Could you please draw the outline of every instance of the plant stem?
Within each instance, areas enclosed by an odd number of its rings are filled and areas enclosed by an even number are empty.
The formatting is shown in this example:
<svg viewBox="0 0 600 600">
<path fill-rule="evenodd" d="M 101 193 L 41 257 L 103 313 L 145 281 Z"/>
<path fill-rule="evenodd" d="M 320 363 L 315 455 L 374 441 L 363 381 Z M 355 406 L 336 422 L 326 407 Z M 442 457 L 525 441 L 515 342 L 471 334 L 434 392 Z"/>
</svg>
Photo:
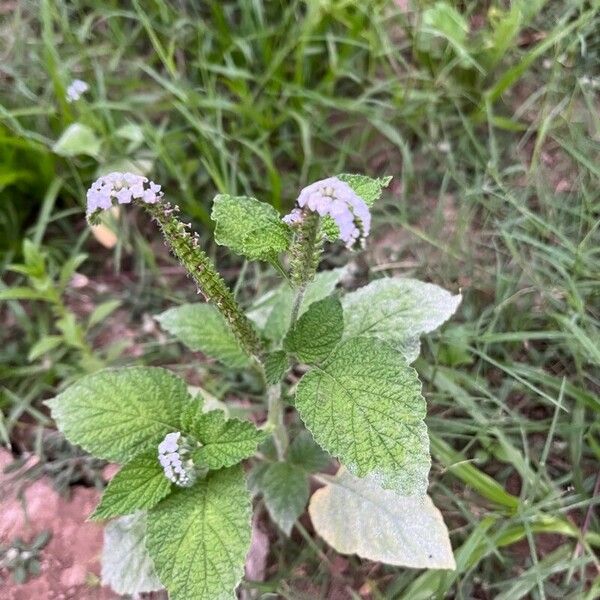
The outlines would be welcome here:
<svg viewBox="0 0 600 600">
<path fill-rule="evenodd" d="M 158 223 L 171 250 L 198 286 L 198 290 L 205 298 L 209 302 L 213 303 L 223 316 L 243 349 L 259 364 L 261 363 L 262 345 L 251 323 L 241 309 L 230 290 L 216 269 L 212 261 L 199 245 L 198 236 L 189 232 L 188 225 L 180 221 L 175 215 L 178 210 L 176 206 L 161 202 L 157 204 L 144 204 L 146 209 Z"/>
<path fill-rule="evenodd" d="M 299 315 L 299 312 L 305 295 L 306 289 L 306 285 L 302 285 L 301 287 L 297 288 L 295 296 L 292 307 L 292 310 L 290 322 L 290 329 L 294 325 Z"/>
<path fill-rule="evenodd" d="M 281 382 L 273 385 L 268 386 L 267 390 L 268 410 L 268 415 L 267 422 L 273 432 L 273 436 L 277 454 L 278 460 L 282 461 L 285 459 L 285 455 L 289 442 L 288 434 L 284 421 L 284 407 L 281 398 Z"/>
</svg>

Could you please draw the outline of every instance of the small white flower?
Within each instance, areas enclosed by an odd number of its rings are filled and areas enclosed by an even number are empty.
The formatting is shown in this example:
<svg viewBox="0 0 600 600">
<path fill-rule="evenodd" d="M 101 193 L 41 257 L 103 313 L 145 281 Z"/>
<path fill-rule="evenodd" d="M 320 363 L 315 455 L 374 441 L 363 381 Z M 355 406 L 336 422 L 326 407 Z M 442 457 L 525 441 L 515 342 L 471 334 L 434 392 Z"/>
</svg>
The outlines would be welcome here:
<svg viewBox="0 0 600 600">
<path fill-rule="evenodd" d="M 131 173 L 112 172 L 97 179 L 90 187 L 87 193 L 87 216 L 93 215 L 97 210 L 106 210 L 111 208 L 115 199 L 120 204 L 130 204 L 133 199 L 139 199 L 146 203 L 151 204 L 159 202 L 162 198 L 161 186 L 156 184 L 145 177 Z"/>
<path fill-rule="evenodd" d="M 334 220 L 340 230 L 339 237 L 345 243 L 348 248 L 352 248 L 359 240 L 362 244 L 370 232 L 371 220 L 371 215 L 368 207 L 363 199 L 359 197 L 349 185 L 336 177 L 332 177 L 316 182 L 302 189 L 297 200 L 298 208 L 294 208 L 291 213 L 283 217 L 284 222 L 293 225 L 301 221 L 305 210 L 317 213 L 322 217 L 329 216 Z"/>
<path fill-rule="evenodd" d="M 162 442 L 158 446 L 158 459 L 165 475 L 172 482 L 181 487 L 189 487 L 195 482 L 197 475 L 194 463 L 191 457 L 191 446 L 186 439 L 182 437 L 180 432 L 173 432 L 166 435 Z"/>
<path fill-rule="evenodd" d="M 68 87 L 66 91 L 66 98 L 67 102 L 71 103 L 79 100 L 82 95 L 90 89 L 87 83 L 79 79 L 75 79 Z"/>
</svg>

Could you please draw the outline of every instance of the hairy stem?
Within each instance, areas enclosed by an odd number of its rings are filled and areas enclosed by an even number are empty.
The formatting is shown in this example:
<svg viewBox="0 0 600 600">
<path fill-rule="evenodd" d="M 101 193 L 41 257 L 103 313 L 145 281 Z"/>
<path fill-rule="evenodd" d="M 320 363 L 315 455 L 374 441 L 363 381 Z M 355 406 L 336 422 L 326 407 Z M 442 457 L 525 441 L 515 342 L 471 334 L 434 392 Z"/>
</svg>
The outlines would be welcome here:
<svg viewBox="0 0 600 600">
<path fill-rule="evenodd" d="M 155 204 L 143 205 L 157 222 L 171 250 L 198 286 L 198 292 L 202 294 L 207 301 L 213 303 L 222 314 L 243 349 L 260 364 L 260 358 L 262 351 L 261 343 L 251 323 L 243 313 L 230 290 L 216 269 L 212 261 L 200 247 L 197 234 L 190 233 L 189 226 L 178 219 L 175 215 L 179 208 L 168 203 L 162 202 Z"/>
<path fill-rule="evenodd" d="M 278 459 L 281 461 L 285 459 L 285 455 L 289 442 L 288 434 L 284 421 L 284 407 L 281 398 L 281 382 L 267 387 L 268 411 L 267 423 L 272 431 Z"/>
<path fill-rule="evenodd" d="M 304 288 L 314 277 L 322 254 L 324 238 L 321 232 L 319 215 L 315 213 L 306 213 L 297 230 L 290 251 L 290 277 L 292 285 L 296 288 Z"/>
</svg>

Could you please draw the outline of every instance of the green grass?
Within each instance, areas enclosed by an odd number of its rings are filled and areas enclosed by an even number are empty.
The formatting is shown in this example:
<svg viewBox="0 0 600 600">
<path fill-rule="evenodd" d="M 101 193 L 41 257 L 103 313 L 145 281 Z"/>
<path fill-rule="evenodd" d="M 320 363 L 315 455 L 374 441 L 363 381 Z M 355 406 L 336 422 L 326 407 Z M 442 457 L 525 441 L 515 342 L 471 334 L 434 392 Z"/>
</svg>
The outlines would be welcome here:
<svg viewBox="0 0 600 600">
<path fill-rule="evenodd" d="M 215 192 L 248 193 L 287 210 L 299 185 L 342 170 L 395 175 L 395 182 L 375 214 L 378 226 L 369 250 L 357 263 L 371 266 L 370 276 L 397 275 L 422 277 L 465 294 L 459 316 L 424 344 L 424 357 L 416 364 L 425 382 L 434 462 L 431 493 L 450 526 L 459 569 L 455 573 L 418 572 L 371 565 L 351 557 L 342 571 L 333 568 L 334 553 L 301 529 L 292 540 L 277 538 L 271 551 L 279 573 L 265 583 L 245 585 L 258 597 L 327 598 L 335 587 L 343 597 L 402 598 L 590 598 L 600 594 L 598 518 L 592 513 L 584 536 L 581 532 L 587 512 L 597 507 L 600 495 L 594 492 L 600 456 L 600 207 L 599 2 L 515 2 L 509 11 L 502 2 L 457 2 L 455 12 L 430 2 L 413 2 L 411 12 L 401 12 L 393 2 L 310 1 L 89 2 L 21 2 L 2 22 L 0 93 L 0 247 L 3 265 L 17 259 L 23 235 L 47 247 L 59 265 L 85 247 L 91 256 L 82 268 L 93 279 L 105 280 L 116 268 L 137 286 L 135 295 L 118 282 L 110 290 L 122 297 L 134 327 L 148 314 L 189 295 L 184 281 L 173 287 L 144 223 L 129 214 L 116 225 L 121 240 L 113 255 L 88 238 L 81 214 L 86 185 L 99 173 L 128 162 L 149 167 L 154 178 L 200 227 L 208 227 L 209 204 Z M 53 327 L 52 315 L 39 310 L 31 320 L 29 304 L 13 302 L 4 312 L 10 324 L 2 348 L 2 404 L 10 425 L 43 419 L 38 406 L 74 369 L 26 359 L 28 348 Z M 141 341 L 144 360 L 194 372 L 216 396 L 227 392 L 211 378 L 214 371 L 148 336 Z M 51 146 L 73 121 L 89 125 L 102 146 L 97 156 L 57 157 Z M 270 284 L 265 272 L 251 271 L 244 274 L 238 293 L 246 299 Z M 64 102 L 64 90 L 74 76 L 86 80 L 92 88 L 83 101 L 72 106 Z M 233 281 L 238 269 L 221 256 Z M 70 291 L 70 302 L 80 300 L 78 291 Z"/>
</svg>

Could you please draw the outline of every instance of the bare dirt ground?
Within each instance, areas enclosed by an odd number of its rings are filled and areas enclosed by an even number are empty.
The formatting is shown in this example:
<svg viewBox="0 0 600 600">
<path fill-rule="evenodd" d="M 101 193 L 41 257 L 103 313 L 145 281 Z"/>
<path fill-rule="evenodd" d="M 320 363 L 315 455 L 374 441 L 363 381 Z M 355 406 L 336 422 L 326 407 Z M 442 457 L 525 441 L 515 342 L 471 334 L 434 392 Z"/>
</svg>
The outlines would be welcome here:
<svg viewBox="0 0 600 600">
<path fill-rule="evenodd" d="M 10 484 L 8 476 L 1 473 L 12 460 L 12 454 L 0 448 L 0 545 L 9 545 L 17 536 L 28 542 L 45 530 L 52 531 L 52 537 L 41 553 L 41 574 L 20 585 L 15 584 L 9 571 L 0 572 L 0 599 L 5 600 L 113 600 L 120 597 L 99 584 L 100 563 L 103 529 L 101 525 L 85 521 L 87 517 L 98 502 L 100 494 L 96 489 L 79 486 L 73 487 L 69 498 L 61 497 L 53 488 L 48 478 L 42 478 L 21 488 Z"/>
</svg>

